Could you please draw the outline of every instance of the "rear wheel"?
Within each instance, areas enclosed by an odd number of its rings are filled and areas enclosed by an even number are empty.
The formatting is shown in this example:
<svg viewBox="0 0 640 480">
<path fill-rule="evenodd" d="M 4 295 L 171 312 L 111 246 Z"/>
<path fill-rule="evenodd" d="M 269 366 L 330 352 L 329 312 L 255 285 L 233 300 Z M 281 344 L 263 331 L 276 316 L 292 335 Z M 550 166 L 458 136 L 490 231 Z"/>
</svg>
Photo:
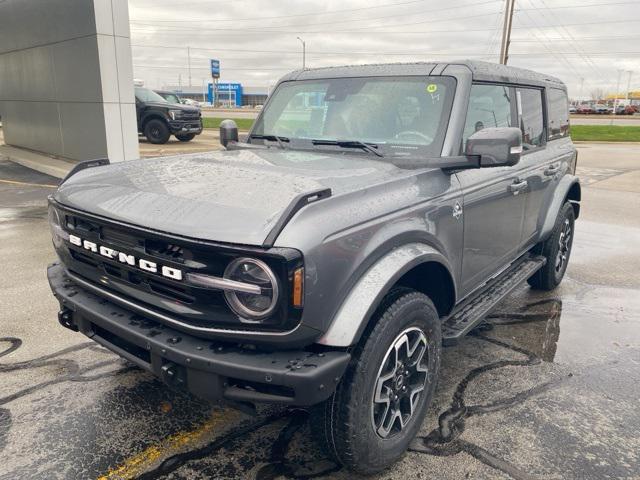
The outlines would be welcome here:
<svg viewBox="0 0 640 480">
<path fill-rule="evenodd" d="M 538 245 L 534 249 L 534 253 L 539 254 L 547 258 L 546 264 L 531 277 L 527 280 L 532 288 L 543 290 L 551 290 L 557 287 L 561 282 L 564 276 L 569 260 L 572 247 L 575 222 L 575 214 L 572 205 L 567 201 L 561 209 L 556 220 L 553 231 L 548 239 Z"/>
<path fill-rule="evenodd" d="M 349 368 L 333 396 L 314 410 L 312 419 L 327 452 L 339 463 L 359 473 L 370 474 L 383 470 L 401 457 L 420 428 L 435 389 L 439 370 L 441 350 L 441 329 L 439 316 L 431 300 L 423 294 L 408 290 L 386 302 L 373 320 L 374 326 L 354 350 Z"/>
<path fill-rule="evenodd" d="M 145 124 L 144 131 L 145 136 L 150 143 L 155 144 L 162 144 L 167 143 L 170 137 L 170 132 L 168 127 L 165 122 L 159 119 L 151 119 Z"/>
<path fill-rule="evenodd" d="M 176 134 L 175 136 L 179 141 L 184 142 L 188 142 L 194 139 L 196 135 L 195 133 L 190 133 L 192 134 Z"/>
</svg>

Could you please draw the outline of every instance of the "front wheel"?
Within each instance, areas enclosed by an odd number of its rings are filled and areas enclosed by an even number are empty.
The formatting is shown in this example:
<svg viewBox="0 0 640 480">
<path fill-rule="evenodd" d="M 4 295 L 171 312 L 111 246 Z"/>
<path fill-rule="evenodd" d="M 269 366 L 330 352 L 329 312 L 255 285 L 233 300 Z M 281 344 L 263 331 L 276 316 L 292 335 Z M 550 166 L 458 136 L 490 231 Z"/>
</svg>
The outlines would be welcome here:
<svg viewBox="0 0 640 480">
<path fill-rule="evenodd" d="M 192 134 L 176 134 L 175 136 L 179 141 L 184 142 L 188 142 L 194 139 L 196 135 L 195 133 L 190 133 Z"/>
<path fill-rule="evenodd" d="M 575 220 L 575 214 L 572 205 L 567 201 L 561 209 L 559 213 L 551 235 L 543 242 L 534 247 L 534 253 L 542 255 L 546 258 L 546 264 L 531 277 L 527 280 L 531 287 L 535 289 L 548 291 L 554 289 L 561 283 L 567 268 L 573 243 Z"/>
<path fill-rule="evenodd" d="M 401 457 L 420 428 L 435 389 L 439 371 L 441 351 L 441 326 L 438 314 L 431 300 L 423 294 L 408 289 L 387 299 L 373 320 L 374 325 L 353 351 L 351 363 L 332 397 L 314 410 L 312 420 L 321 435 L 323 446 L 337 462 L 358 473 L 371 474 L 385 469 Z"/>
<path fill-rule="evenodd" d="M 150 143 L 155 144 L 166 144 L 170 137 L 170 132 L 168 127 L 166 123 L 159 119 L 151 119 L 145 124 L 144 131 L 145 136 Z"/>
</svg>

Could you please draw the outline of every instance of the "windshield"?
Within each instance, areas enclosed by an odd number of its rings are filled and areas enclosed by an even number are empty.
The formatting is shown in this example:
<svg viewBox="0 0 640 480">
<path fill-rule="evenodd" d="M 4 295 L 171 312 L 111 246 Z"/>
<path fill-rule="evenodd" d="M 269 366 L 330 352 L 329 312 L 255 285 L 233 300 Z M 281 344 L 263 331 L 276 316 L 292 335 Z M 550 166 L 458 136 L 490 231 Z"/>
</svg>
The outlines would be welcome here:
<svg viewBox="0 0 640 480">
<path fill-rule="evenodd" d="M 181 104 L 181 102 L 179 98 L 176 94 L 168 93 L 166 93 L 161 95 L 162 96 L 170 103 L 175 104 Z"/>
<path fill-rule="evenodd" d="M 149 89 L 141 87 L 135 87 L 135 96 L 139 101 L 146 102 L 152 102 L 169 103 L 165 99 L 153 91 Z"/>
<path fill-rule="evenodd" d="M 292 148 L 297 142 L 323 144 L 317 141 L 342 140 L 363 142 L 375 145 L 385 156 L 439 154 L 442 146 L 452 102 L 455 80 L 449 77 L 412 77 L 379 77 L 330 79 L 284 82 L 277 88 L 254 128 L 252 135 L 268 137 L 275 136 L 289 140 Z"/>
</svg>

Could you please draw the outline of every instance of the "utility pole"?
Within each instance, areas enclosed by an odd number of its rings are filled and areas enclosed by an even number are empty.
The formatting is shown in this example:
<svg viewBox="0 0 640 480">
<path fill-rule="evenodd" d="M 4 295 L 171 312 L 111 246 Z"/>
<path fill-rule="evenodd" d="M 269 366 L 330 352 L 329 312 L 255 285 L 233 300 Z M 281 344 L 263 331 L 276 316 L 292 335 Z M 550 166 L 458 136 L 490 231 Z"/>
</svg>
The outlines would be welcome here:
<svg viewBox="0 0 640 480">
<path fill-rule="evenodd" d="M 189 87 L 193 86 L 192 85 L 191 63 L 190 49 L 189 45 L 187 48 L 188 64 L 188 71 L 189 83 Z"/>
<path fill-rule="evenodd" d="M 302 43 L 302 55 L 303 53 L 302 60 L 302 68 L 305 69 L 306 65 L 306 44 L 304 40 L 299 37 L 296 38 Z"/>
<path fill-rule="evenodd" d="M 515 3 L 515 0 L 506 0 L 505 11 L 505 15 L 503 29 L 500 58 L 500 64 L 506 65 L 508 61 L 508 54 L 510 43 L 510 39 L 512 27 L 512 22 Z"/>
</svg>

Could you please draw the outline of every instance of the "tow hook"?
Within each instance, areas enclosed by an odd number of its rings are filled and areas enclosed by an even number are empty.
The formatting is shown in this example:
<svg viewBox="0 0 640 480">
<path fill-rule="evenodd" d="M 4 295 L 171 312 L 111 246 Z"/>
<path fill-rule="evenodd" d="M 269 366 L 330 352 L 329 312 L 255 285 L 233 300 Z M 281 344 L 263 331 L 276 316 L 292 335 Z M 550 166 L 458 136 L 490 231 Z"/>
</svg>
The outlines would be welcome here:
<svg viewBox="0 0 640 480">
<path fill-rule="evenodd" d="M 186 377 L 184 368 L 177 365 L 173 363 L 165 363 L 161 368 L 161 375 L 164 382 L 172 386 L 177 387 L 185 387 Z"/>
<path fill-rule="evenodd" d="M 64 308 L 58 312 L 58 320 L 61 325 L 75 332 L 79 331 L 78 327 L 73 321 L 73 317 L 72 312 L 69 308 Z"/>
</svg>

